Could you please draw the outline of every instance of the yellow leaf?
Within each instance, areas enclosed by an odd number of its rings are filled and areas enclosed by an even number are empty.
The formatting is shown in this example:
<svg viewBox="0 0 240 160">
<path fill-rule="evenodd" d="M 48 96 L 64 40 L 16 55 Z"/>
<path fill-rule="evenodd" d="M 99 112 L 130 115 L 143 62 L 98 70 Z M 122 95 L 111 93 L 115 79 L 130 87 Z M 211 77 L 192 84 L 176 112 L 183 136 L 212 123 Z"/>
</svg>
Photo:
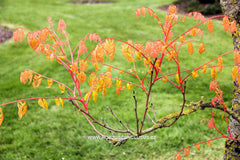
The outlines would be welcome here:
<svg viewBox="0 0 240 160">
<path fill-rule="evenodd" d="M 27 109 L 27 105 L 25 101 L 23 102 L 19 101 L 17 104 L 18 106 L 18 114 L 20 119 L 22 119 L 22 118 L 26 113 Z"/>
<path fill-rule="evenodd" d="M 197 71 L 198 70 L 194 70 L 192 73 L 192 76 L 195 81 L 196 77 L 200 76 L 199 75 Z"/>
<path fill-rule="evenodd" d="M 59 87 L 61 91 L 61 93 L 64 93 L 65 91 L 65 86 L 64 85 L 60 85 L 59 83 Z"/>
<path fill-rule="evenodd" d="M 210 148 L 212 145 L 212 141 L 207 141 L 207 144 Z"/>
<path fill-rule="evenodd" d="M 44 99 L 39 99 L 38 102 L 39 106 L 41 106 L 41 107 L 46 109 L 47 111 L 48 109 L 48 104 L 46 100 Z"/>
<path fill-rule="evenodd" d="M 94 90 L 93 90 L 92 94 L 93 100 L 95 103 L 97 102 L 98 92 Z"/>
<path fill-rule="evenodd" d="M 50 79 L 46 81 L 48 81 L 48 87 L 45 88 L 51 88 L 53 83 L 53 80 Z"/>
<path fill-rule="evenodd" d="M 121 87 L 122 81 L 121 80 L 117 80 L 116 82 L 116 86 L 119 87 Z"/>
<path fill-rule="evenodd" d="M 4 119 L 2 109 L 0 106 L 0 125 L 1 125 Z"/>
<path fill-rule="evenodd" d="M 203 70 L 200 72 L 205 73 L 206 72 L 207 66 L 205 64 L 203 67 Z"/>
<path fill-rule="evenodd" d="M 177 74 L 175 74 L 175 79 L 178 84 L 180 82 L 179 77 L 179 75 Z"/>
<path fill-rule="evenodd" d="M 56 98 L 55 101 L 57 106 L 60 106 L 60 104 L 63 108 L 64 104 L 64 103 L 62 99 L 60 98 Z"/>
<path fill-rule="evenodd" d="M 127 86 L 127 88 L 130 92 L 132 90 L 133 86 L 132 84 L 128 83 Z"/>
</svg>

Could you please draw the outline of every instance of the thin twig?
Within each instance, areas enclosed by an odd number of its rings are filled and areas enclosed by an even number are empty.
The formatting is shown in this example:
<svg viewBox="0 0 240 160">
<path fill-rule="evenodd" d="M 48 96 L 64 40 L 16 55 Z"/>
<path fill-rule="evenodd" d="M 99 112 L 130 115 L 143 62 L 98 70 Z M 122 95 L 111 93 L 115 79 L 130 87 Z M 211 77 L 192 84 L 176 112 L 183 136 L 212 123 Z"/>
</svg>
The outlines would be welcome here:
<svg viewBox="0 0 240 160">
<path fill-rule="evenodd" d="M 147 117 L 151 120 L 154 125 L 155 123 L 154 121 L 149 114 L 147 112 Z"/>
<path fill-rule="evenodd" d="M 142 119 L 139 131 L 139 134 L 141 134 L 142 129 L 145 119 L 148 108 L 149 100 L 151 92 L 152 87 L 154 83 L 153 82 L 153 68 L 152 68 L 150 81 L 148 82 L 150 82 L 149 85 L 149 89 L 147 93 L 147 96 L 146 101 L 144 114 Z M 154 67 L 157 59 L 158 58 L 156 58 L 153 63 L 153 65 Z"/>
<path fill-rule="evenodd" d="M 164 127 L 169 127 L 173 125 L 180 117 L 181 115 L 182 117 L 183 110 L 185 106 L 186 99 L 185 98 L 186 85 L 186 81 L 184 81 L 184 88 L 182 93 L 183 97 L 183 101 L 181 110 L 178 115 L 173 122 L 167 125 L 164 125 Z"/>
<path fill-rule="evenodd" d="M 154 107 L 152 100 L 152 96 L 150 94 L 150 101 L 152 110 L 154 115 L 155 121 L 157 121 L 157 120 Z"/>
<path fill-rule="evenodd" d="M 130 133 L 128 132 L 130 131 L 126 130 L 127 131 L 114 129 L 110 127 L 109 127 L 104 124 L 103 124 L 98 121 L 88 112 L 87 112 L 80 108 L 80 106 L 72 100 L 69 101 L 80 111 L 85 114 L 90 118 L 92 119 L 94 123 L 96 123 L 101 126 L 107 129 L 115 132 L 124 133 Z M 69 97 L 71 97 L 70 94 Z"/>
<path fill-rule="evenodd" d="M 112 110 L 113 109 L 110 109 L 107 105 L 106 109 L 111 112 L 111 113 L 119 122 L 125 129 L 127 129 L 128 132 L 132 134 L 135 134 L 125 125 L 124 125 L 122 121 L 116 116 Z"/>
<path fill-rule="evenodd" d="M 133 96 L 135 103 L 135 108 L 134 109 L 136 117 L 137 133 L 138 136 L 139 134 L 139 121 L 137 111 L 137 101 L 135 91 L 133 91 Z"/>
<path fill-rule="evenodd" d="M 106 126 L 109 127 L 109 126 L 106 121 L 102 118 L 102 117 L 101 115 L 100 118 L 103 122 L 103 124 L 104 122 Z M 112 135 L 114 139 L 115 137 L 114 133 L 110 130 L 109 131 Z"/>
</svg>

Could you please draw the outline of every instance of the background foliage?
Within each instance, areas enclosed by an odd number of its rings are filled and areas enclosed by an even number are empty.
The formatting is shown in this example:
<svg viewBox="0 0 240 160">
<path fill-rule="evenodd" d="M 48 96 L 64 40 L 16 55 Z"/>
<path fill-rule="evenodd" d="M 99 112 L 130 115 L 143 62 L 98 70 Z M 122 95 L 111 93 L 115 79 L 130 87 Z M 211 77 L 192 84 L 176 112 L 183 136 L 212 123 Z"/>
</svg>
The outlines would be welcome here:
<svg viewBox="0 0 240 160">
<path fill-rule="evenodd" d="M 91 127 L 69 102 L 65 101 L 65 105 L 63 109 L 57 107 L 53 101 L 49 103 L 50 109 L 46 111 L 38 106 L 36 101 L 30 101 L 28 105 L 27 115 L 20 121 L 18 117 L 16 104 L 3 107 L 4 116 L 5 120 L 0 128 L 0 159 L 59 159 L 63 158 L 70 159 L 172 159 L 176 152 L 185 146 L 219 136 L 213 129 L 209 131 L 206 123 L 200 123 L 201 119 L 210 117 L 210 110 L 206 110 L 181 118 L 173 127 L 155 131 L 147 136 L 156 136 L 155 140 L 130 140 L 124 145 L 120 147 L 115 147 L 107 143 L 102 139 L 89 139 L 88 136 L 96 136 Z M 116 3 L 106 4 L 76 5 L 64 0 L 49 1 L 45 0 L 2 0 L 0 4 L 0 25 L 13 29 L 21 26 L 30 30 L 36 30 L 48 25 L 47 18 L 51 16 L 56 25 L 59 19 L 64 19 L 67 25 L 67 30 L 72 44 L 76 44 L 86 33 L 97 32 L 102 38 L 113 37 L 124 40 L 131 39 L 135 41 L 145 42 L 149 40 L 153 41 L 161 37 L 160 27 L 150 17 L 135 19 L 134 12 L 137 7 L 145 5 L 156 11 L 163 21 L 166 12 L 158 9 L 159 6 L 169 4 L 174 1 L 144 0 L 115 0 Z M 24 69 L 28 68 L 58 80 L 68 83 L 71 79 L 65 72 L 64 68 L 56 63 L 46 62 L 44 57 L 35 54 L 25 41 L 19 45 L 11 40 L 0 45 L 0 103 L 24 98 L 40 96 L 61 96 L 57 85 L 50 89 L 46 89 L 46 80 L 39 88 L 33 89 L 31 86 L 20 84 L 19 79 L 20 72 Z M 199 39 L 205 42 L 206 47 L 205 56 L 196 54 L 191 57 L 183 56 L 182 66 L 190 68 L 209 60 L 233 48 L 231 36 L 223 31 L 220 21 L 214 21 L 215 25 L 213 35 L 208 35 L 206 26 L 201 27 L 206 31 L 206 35 Z M 132 94 L 126 90 L 119 98 L 116 94 L 114 90 L 104 98 L 99 98 L 96 105 L 93 101 L 89 109 L 98 119 L 101 114 L 107 122 L 113 119 L 112 115 L 106 111 L 105 106 L 109 106 L 125 121 L 130 123 L 135 121 L 133 112 L 134 106 Z M 153 94 L 154 103 L 158 117 L 178 111 L 178 107 L 181 102 L 181 95 L 177 93 L 175 88 L 170 88 L 170 84 L 159 83 L 158 87 L 154 87 Z M 197 82 L 191 79 L 187 83 L 187 104 L 191 101 L 198 101 L 202 95 L 208 102 L 214 93 L 209 93 L 210 69 L 205 75 L 199 75 Z M 201 153 L 194 148 L 190 152 L 189 159 L 219 159 L 223 156 L 224 140 L 213 141 L 213 145 L 210 149 L 206 144 L 201 146 Z M 218 77 L 224 77 L 218 80 L 228 106 L 231 104 L 232 92 L 231 69 L 226 68 Z M 184 32 L 187 26 L 198 23 L 193 20 L 186 20 L 185 24 L 181 22 L 175 29 L 175 34 Z M 223 132 L 226 128 L 221 117 L 222 113 L 216 112 L 216 123 Z M 137 96 L 139 103 L 144 102 L 145 95 L 137 91 Z M 233 56 L 224 57 L 224 63 L 233 63 Z M 121 55 L 119 51 L 119 61 L 116 61 L 116 65 L 120 65 Z M 120 125 L 116 123 L 112 122 L 112 125 Z M 188 54 L 186 50 L 183 54 Z"/>
</svg>

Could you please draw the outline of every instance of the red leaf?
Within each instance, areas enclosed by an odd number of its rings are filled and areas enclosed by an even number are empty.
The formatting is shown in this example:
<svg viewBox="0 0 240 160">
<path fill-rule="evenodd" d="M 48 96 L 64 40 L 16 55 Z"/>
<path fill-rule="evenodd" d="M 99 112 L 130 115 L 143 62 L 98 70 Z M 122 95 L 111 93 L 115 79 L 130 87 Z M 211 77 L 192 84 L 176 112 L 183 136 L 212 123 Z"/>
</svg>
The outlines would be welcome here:
<svg viewBox="0 0 240 160">
<path fill-rule="evenodd" d="M 140 12 L 139 9 L 136 9 L 135 14 L 136 17 L 139 17 L 140 16 Z"/>
<path fill-rule="evenodd" d="M 214 108 L 215 106 L 215 101 L 216 103 L 218 99 L 216 95 L 212 100 L 212 104 Z"/>
<path fill-rule="evenodd" d="M 212 119 L 208 122 L 208 126 L 209 130 L 213 127 L 214 127 L 215 123 L 213 118 L 210 118 Z"/>
<path fill-rule="evenodd" d="M 141 12 L 142 16 L 145 16 L 145 8 L 143 7 L 141 7 Z"/>
</svg>

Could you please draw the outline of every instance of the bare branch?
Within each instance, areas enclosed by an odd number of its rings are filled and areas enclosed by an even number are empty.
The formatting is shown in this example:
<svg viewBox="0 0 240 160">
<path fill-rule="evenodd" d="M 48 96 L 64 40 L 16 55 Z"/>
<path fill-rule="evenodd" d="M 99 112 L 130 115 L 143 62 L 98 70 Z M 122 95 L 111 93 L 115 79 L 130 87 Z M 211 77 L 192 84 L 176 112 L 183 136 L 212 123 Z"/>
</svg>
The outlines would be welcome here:
<svg viewBox="0 0 240 160">
<path fill-rule="evenodd" d="M 150 81 L 149 87 L 149 91 L 148 89 L 146 101 L 144 114 L 142 119 L 139 131 L 139 134 L 141 134 L 142 129 L 145 119 L 148 108 L 149 100 L 151 92 L 152 87 L 154 83 L 153 80 L 153 72 L 154 68 L 155 67 L 153 67 L 151 71 L 151 77 L 149 83 Z M 157 58 L 156 58 L 153 63 L 153 66 L 155 66 L 155 64 L 157 60 Z"/>
<path fill-rule="evenodd" d="M 139 121 L 137 111 L 137 101 L 135 93 L 135 91 L 133 91 L 133 96 L 135 103 L 135 108 L 134 109 L 136 117 L 137 133 L 139 136 Z"/>
<path fill-rule="evenodd" d="M 127 131 L 133 135 L 135 134 L 125 125 L 124 124 L 114 113 L 112 110 L 113 109 L 110 109 L 107 105 L 106 109 L 111 112 L 111 113 L 119 122 L 126 130 L 127 128 Z"/>
<path fill-rule="evenodd" d="M 100 116 L 100 118 L 107 127 L 109 127 L 109 126 L 106 121 L 101 117 L 103 116 Z M 112 135 L 114 139 L 115 137 L 114 133 L 110 130 L 109 131 Z"/>
<path fill-rule="evenodd" d="M 152 119 L 148 113 L 147 112 L 147 117 L 150 119 L 153 124 L 155 124 L 154 120 Z"/>
</svg>

